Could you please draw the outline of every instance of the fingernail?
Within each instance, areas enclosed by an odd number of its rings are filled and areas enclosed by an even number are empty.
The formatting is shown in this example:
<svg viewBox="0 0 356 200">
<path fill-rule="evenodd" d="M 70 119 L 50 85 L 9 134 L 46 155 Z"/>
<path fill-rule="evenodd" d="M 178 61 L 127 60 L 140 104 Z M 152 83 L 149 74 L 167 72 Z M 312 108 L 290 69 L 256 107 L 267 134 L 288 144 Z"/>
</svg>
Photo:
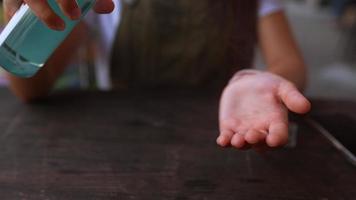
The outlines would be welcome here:
<svg viewBox="0 0 356 200">
<path fill-rule="evenodd" d="M 81 16 L 81 12 L 77 7 L 75 10 L 74 8 L 71 12 L 71 18 L 72 20 L 76 20 L 80 18 Z"/>
<path fill-rule="evenodd" d="M 220 135 L 217 139 L 217 143 L 222 146 L 226 146 L 226 142 L 227 144 L 225 137 L 221 136 Z"/>
<path fill-rule="evenodd" d="M 220 136 L 216 139 L 216 143 L 219 145 L 221 145 L 221 136 Z"/>
<path fill-rule="evenodd" d="M 61 31 L 65 29 L 65 23 L 64 22 L 60 20 L 61 21 L 57 21 L 53 27 L 55 29 Z"/>
</svg>

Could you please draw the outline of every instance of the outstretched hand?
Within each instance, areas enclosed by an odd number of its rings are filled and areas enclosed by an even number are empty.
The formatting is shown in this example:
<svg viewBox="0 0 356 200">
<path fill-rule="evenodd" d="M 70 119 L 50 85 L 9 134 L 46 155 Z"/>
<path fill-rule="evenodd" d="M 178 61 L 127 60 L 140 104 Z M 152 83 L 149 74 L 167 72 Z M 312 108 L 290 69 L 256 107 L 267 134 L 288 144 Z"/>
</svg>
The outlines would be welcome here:
<svg viewBox="0 0 356 200">
<path fill-rule="evenodd" d="M 271 73 L 254 70 L 246 70 L 239 73 L 235 76 L 224 90 L 220 102 L 219 120 L 220 130 L 220 134 L 217 140 L 217 144 L 223 147 L 232 146 L 238 149 L 248 149 L 252 147 L 258 150 L 273 147 L 279 147 L 285 145 L 288 140 L 288 110 L 301 114 L 308 112 L 311 107 L 310 103 L 298 90 L 292 83 L 283 78 Z"/>
<path fill-rule="evenodd" d="M 47 1 L 39 0 L 4 0 L 3 2 L 5 14 L 8 19 L 12 17 L 17 10 L 18 10 L 22 3 L 27 3 L 37 17 L 38 17 L 49 27 L 56 30 L 63 30 L 65 27 L 64 21 L 52 10 Z M 69 18 L 73 20 L 79 19 L 81 15 L 81 12 L 75 0 L 56 0 L 63 13 Z M 94 9 L 97 13 L 108 13 L 112 12 L 114 8 L 114 4 L 112 0 L 97 0 Z"/>
</svg>

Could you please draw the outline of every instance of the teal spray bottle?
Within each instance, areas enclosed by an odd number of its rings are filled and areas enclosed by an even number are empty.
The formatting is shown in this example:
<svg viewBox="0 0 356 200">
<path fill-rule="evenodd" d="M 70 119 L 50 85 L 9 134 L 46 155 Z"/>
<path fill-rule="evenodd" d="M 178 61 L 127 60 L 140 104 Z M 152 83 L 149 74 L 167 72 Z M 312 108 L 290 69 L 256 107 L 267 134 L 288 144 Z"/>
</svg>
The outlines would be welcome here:
<svg viewBox="0 0 356 200">
<path fill-rule="evenodd" d="M 64 15 L 55 0 L 47 0 L 54 12 L 64 20 L 66 26 L 64 30 L 62 31 L 53 30 L 49 28 L 41 21 L 37 18 L 28 6 L 24 3 L 21 7 L 11 19 L 0 35 L 0 66 L 14 75 L 21 77 L 31 77 L 40 69 L 55 50 L 69 34 L 80 20 L 72 20 Z M 77 3 L 81 10 L 81 19 L 85 16 L 88 11 L 92 8 L 95 3 L 95 0 L 77 0 Z"/>
</svg>

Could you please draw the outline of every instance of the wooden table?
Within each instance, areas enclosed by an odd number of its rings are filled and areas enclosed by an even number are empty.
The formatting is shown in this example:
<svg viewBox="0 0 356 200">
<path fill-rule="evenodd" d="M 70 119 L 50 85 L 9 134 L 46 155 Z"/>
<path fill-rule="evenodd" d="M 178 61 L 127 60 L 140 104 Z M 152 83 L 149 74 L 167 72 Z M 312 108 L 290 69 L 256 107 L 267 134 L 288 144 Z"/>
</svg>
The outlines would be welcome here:
<svg viewBox="0 0 356 200">
<path fill-rule="evenodd" d="M 250 151 L 238 151 L 231 149 L 222 149 L 215 145 L 217 133 L 217 112 L 218 96 L 198 91 L 178 91 L 174 92 L 156 91 L 108 93 L 82 93 L 53 94 L 51 98 L 37 105 L 23 105 L 5 90 L 0 90 L 0 104 L 1 108 L 0 121 L 0 199 L 45 199 L 83 200 L 106 199 L 172 199 L 176 200 L 197 199 L 238 200 L 265 199 L 276 200 L 281 199 L 292 200 L 356 199 L 356 168 L 347 162 L 341 154 L 319 133 L 307 125 L 303 120 L 299 121 L 298 147 L 290 149 L 286 148 L 263 155 Z"/>
</svg>

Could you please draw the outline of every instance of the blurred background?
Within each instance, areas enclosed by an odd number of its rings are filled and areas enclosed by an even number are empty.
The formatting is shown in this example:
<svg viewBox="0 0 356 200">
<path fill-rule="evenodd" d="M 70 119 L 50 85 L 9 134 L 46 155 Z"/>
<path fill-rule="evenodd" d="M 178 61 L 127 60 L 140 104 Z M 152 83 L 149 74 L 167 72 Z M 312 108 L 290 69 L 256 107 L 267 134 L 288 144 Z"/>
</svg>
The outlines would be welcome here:
<svg viewBox="0 0 356 200">
<path fill-rule="evenodd" d="M 287 1 L 286 8 L 288 15 L 296 37 L 303 52 L 307 64 L 309 68 L 309 85 L 307 91 L 308 96 L 335 98 L 356 99 L 356 19 L 356 0 L 308 0 L 300 1 Z"/>
<path fill-rule="evenodd" d="M 296 38 L 303 53 L 306 62 L 309 68 L 309 83 L 306 92 L 308 96 L 312 97 L 356 99 L 356 0 L 285 0 L 285 9 Z M 257 66 L 262 64 L 261 58 L 257 54 Z"/>
<path fill-rule="evenodd" d="M 356 0 L 285 0 L 285 9 L 296 37 L 304 55 L 306 62 L 309 68 L 309 84 L 306 92 L 308 96 L 312 97 L 356 99 Z M 96 83 L 93 73 L 93 57 L 94 53 L 90 45 L 85 47 L 79 52 L 76 60 L 74 60 L 71 66 L 57 84 L 56 89 L 72 88 L 89 89 L 96 89 Z M 0 87 L 6 87 L 6 81 L 4 78 L 4 72 L 0 70 Z M 263 62 L 258 52 L 256 58 L 256 66 L 262 66 Z M 1 25 L 3 27 L 3 19 Z"/>
</svg>

